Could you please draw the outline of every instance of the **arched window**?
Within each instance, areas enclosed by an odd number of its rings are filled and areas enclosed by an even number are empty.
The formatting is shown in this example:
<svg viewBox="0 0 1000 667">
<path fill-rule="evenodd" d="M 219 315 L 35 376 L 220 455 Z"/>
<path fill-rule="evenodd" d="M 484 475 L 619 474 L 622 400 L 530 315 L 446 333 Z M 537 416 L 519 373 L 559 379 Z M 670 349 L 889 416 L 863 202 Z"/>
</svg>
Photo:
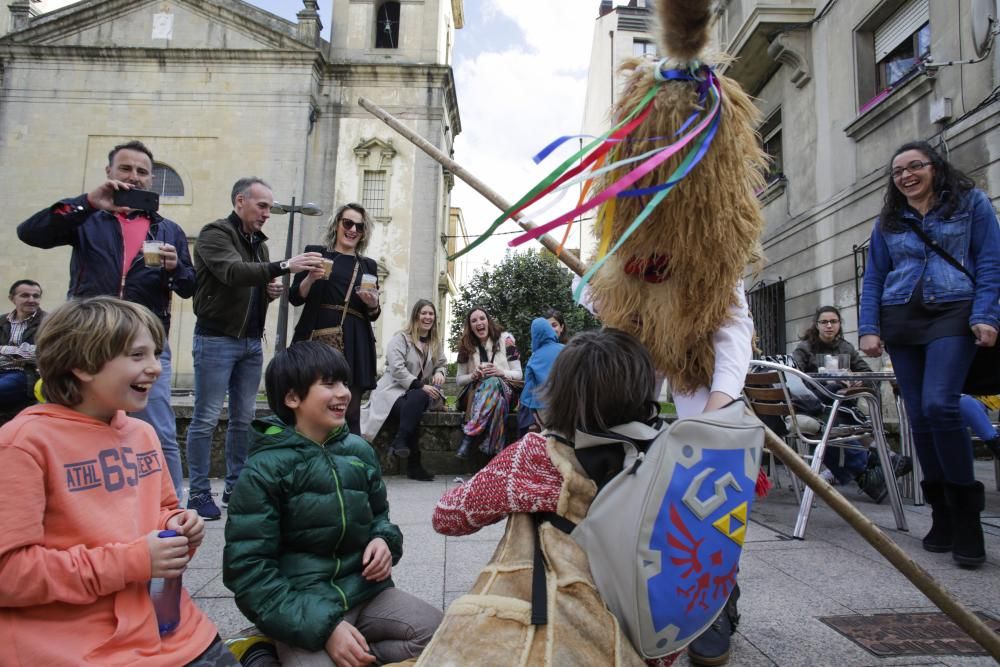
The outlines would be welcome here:
<svg viewBox="0 0 1000 667">
<path fill-rule="evenodd" d="M 400 3 L 393 1 L 385 1 L 379 7 L 376 14 L 376 28 L 375 47 L 395 49 L 399 47 L 400 9 Z"/>
<path fill-rule="evenodd" d="M 180 197 L 184 196 L 184 186 L 182 180 L 177 172 L 167 165 L 160 163 L 154 163 L 153 170 L 153 179 L 152 190 L 165 197 Z"/>
</svg>

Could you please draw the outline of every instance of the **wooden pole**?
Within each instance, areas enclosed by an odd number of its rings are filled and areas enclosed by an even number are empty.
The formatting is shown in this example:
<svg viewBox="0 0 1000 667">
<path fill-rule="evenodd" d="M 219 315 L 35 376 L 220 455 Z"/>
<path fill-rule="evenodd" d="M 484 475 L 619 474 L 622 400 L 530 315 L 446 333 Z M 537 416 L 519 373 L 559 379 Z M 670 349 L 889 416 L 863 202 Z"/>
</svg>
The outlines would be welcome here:
<svg viewBox="0 0 1000 667">
<path fill-rule="evenodd" d="M 929 573 L 916 563 L 868 518 L 809 468 L 802 459 L 775 434 L 767 428 L 765 446 L 785 464 L 788 469 L 806 484 L 898 570 L 972 638 L 983 647 L 1000 662 L 1000 637 L 992 631 L 976 616 L 938 584 Z M 359 104 L 460 178 L 501 210 L 509 209 L 511 205 L 497 193 L 448 156 L 406 126 L 386 111 L 366 98 L 360 97 Z M 538 240 L 579 276 L 584 274 L 586 268 L 573 253 L 558 253 L 559 244 L 547 234 Z M 535 225 L 516 216 L 515 221 L 526 230 L 535 229 Z"/>
<path fill-rule="evenodd" d="M 365 97 L 361 97 L 358 101 L 359 105 L 381 120 L 473 188 L 503 212 L 512 206 L 500 195 L 447 155 L 386 111 Z M 571 252 L 559 251 L 560 243 L 547 234 L 538 239 L 540 243 L 576 274 L 582 276 L 587 269 L 579 258 Z M 511 218 L 526 231 L 534 230 L 538 225 L 522 219 L 521 213 Z"/>
<path fill-rule="evenodd" d="M 978 617 L 953 597 L 925 570 L 915 562 L 894 542 L 869 519 L 819 476 L 777 435 L 767 428 L 765 444 L 769 451 L 782 461 L 788 469 L 806 484 L 913 584 L 962 629 L 1000 662 L 1000 635 L 994 632 Z"/>
</svg>

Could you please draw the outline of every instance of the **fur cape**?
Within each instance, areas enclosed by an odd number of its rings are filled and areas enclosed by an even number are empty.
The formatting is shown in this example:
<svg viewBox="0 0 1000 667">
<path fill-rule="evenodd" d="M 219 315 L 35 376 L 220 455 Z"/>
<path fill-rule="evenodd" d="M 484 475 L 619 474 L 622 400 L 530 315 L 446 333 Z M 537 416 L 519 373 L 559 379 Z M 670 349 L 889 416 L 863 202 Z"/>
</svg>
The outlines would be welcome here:
<svg viewBox="0 0 1000 667">
<path fill-rule="evenodd" d="M 711 384 L 714 363 L 713 334 L 727 321 L 729 308 L 736 304 L 734 288 L 748 267 L 763 260 L 759 240 L 765 224 L 755 192 L 763 187 L 767 159 L 758 142 L 759 111 L 737 82 L 717 72 L 722 95 L 721 122 L 713 142 L 699 164 L 673 190 L 644 223 L 601 268 L 590 282 L 594 302 L 603 324 L 625 330 L 640 339 L 648 349 L 657 368 L 671 380 L 673 390 L 688 393 Z M 699 54 L 707 42 L 710 3 L 687 0 L 662 0 L 657 4 L 662 35 L 661 49 L 671 57 L 664 68 L 687 68 L 692 60 L 707 62 L 710 56 Z M 630 138 L 615 149 L 614 159 L 622 159 L 648 151 L 663 137 L 672 137 L 698 106 L 698 94 L 692 82 L 667 81 L 654 98 L 651 115 Z M 626 116 L 655 84 L 655 64 L 643 59 L 629 59 L 621 67 L 628 77 L 622 94 L 613 111 L 615 122 Z M 611 235 L 612 246 L 648 202 L 649 197 L 618 197 Z M 683 158 L 683 150 L 634 185 L 639 189 L 666 182 Z M 605 186 L 621 178 L 631 165 L 604 175 Z M 598 214 L 595 230 L 600 237 L 603 217 Z"/>
</svg>

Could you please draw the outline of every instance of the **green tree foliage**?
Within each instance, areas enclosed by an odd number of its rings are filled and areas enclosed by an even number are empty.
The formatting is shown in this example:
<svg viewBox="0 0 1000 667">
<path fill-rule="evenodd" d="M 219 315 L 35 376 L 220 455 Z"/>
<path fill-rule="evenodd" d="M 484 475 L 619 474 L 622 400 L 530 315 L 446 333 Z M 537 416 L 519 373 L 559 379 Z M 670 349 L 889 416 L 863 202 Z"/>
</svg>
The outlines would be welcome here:
<svg viewBox="0 0 1000 667">
<path fill-rule="evenodd" d="M 454 316 L 448 340 L 452 350 L 456 350 L 463 331 L 466 316 L 471 309 L 477 306 L 487 309 L 505 331 L 509 331 L 515 336 L 519 350 L 526 357 L 530 347 L 530 325 L 533 318 L 542 316 L 551 307 L 563 313 L 570 334 L 600 327 L 600 322 L 584 308 L 573 303 L 571 287 L 572 273 L 560 263 L 554 255 L 542 249 L 522 253 L 508 252 L 499 265 L 480 270 L 463 286 L 454 307 Z"/>
</svg>

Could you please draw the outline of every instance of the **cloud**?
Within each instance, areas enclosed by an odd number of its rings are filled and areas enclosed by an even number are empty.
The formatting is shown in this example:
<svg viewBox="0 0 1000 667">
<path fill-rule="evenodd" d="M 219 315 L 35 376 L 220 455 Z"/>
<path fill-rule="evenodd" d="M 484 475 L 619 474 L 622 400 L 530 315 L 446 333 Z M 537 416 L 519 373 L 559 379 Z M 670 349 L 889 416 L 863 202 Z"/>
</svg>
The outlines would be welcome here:
<svg viewBox="0 0 1000 667">
<path fill-rule="evenodd" d="M 568 155 L 568 148 L 536 168 L 530 157 L 557 136 L 580 133 L 591 45 L 598 4 L 569 0 L 485 0 L 480 3 L 466 2 L 467 27 L 456 34 L 456 52 L 469 54 L 456 58 L 455 73 L 463 130 L 455 141 L 455 159 L 512 203 L 559 163 L 559 157 Z M 499 210 L 462 182 L 457 180 L 451 203 L 463 209 L 468 231 L 479 234 L 499 215 Z M 503 235 L 469 254 L 471 267 L 501 257 L 512 235 Z M 471 53 L 467 46 L 458 47 L 463 40 L 493 45 Z M 494 30 L 501 25 L 506 39 L 480 32 Z M 498 231 L 516 231 L 520 227 L 509 221 Z M 478 11 L 482 15 L 478 17 L 469 14 Z"/>
</svg>

